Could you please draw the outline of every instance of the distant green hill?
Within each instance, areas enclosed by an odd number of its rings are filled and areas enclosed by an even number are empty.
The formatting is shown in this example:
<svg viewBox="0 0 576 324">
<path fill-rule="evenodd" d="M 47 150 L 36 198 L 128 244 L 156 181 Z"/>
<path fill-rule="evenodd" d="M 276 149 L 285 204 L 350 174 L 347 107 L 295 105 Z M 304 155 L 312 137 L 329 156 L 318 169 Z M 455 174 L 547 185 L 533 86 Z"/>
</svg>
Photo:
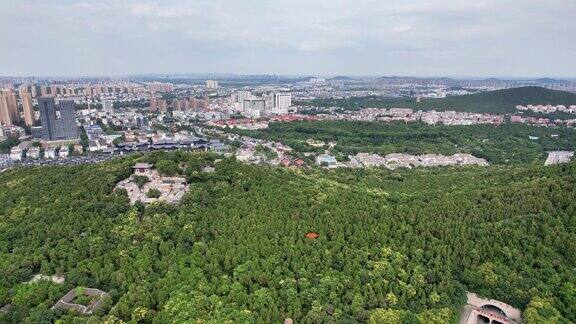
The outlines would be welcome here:
<svg viewBox="0 0 576 324">
<path fill-rule="evenodd" d="M 304 103 L 310 105 L 331 107 L 329 106 L 335 106 L 352 110 L 364 108 L 390 108 L 394 107 L 401 108 L 411 108 L 419 110 L 448 110 L 489 113 L 510 113 L 515 111 L 515 106 L 520 104 L 524 105 L 531 104 L 562 104 L 567 105 L 576 104 L 576 94 L 562 91 L 551 90 L 544 88 L 531 86 L 518 88 L 507 89 L 460 96 L 453 96 L 441 99 L 424 99 L 420 102 L 416 102 L 415 99 L 394 99 L 379 97 L 373 97 L 355 98 L 336 100 L 314 100 Z"/>
<path fill-rule="evenodd" d="M 558 128 L 539 127 L 519 124 L 508 124 L 497 127 L 490 125 L 468 125 L 464 126 L 444 125 L 427 125 L 416 123 L 376 123 L 337 121 L 303 121 L 288 123 L 271 123 L 269 128 L 263 130 L 247 131 L 238 131 L 243 135 L 273 141 L 279 141 L 289 146 L 302 155 L 306 152 L 324 153 L 325 147 L 318 148 L 305 144 L 308 139 L 326 142 L 337 142 L 330 152 L 343 157 L 361 152 L 376 153 L 384 156 L 391 153 L 426 154 L 440 154 L 451 155 L 457 153 L 467 153 L 487 159 L 491 164 L 543 164 L 548 151 L 563 150 L 572 151 L 576 149 L 576 130 L 564 127 Z"/>
</svg>

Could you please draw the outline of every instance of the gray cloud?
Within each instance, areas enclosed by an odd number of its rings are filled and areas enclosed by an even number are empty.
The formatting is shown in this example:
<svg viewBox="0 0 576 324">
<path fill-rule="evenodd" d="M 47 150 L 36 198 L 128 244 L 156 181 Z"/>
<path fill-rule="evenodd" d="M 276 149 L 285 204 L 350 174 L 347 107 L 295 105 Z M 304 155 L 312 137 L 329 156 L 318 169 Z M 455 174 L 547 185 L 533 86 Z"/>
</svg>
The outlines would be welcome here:
<svg viewBox="0 0 576 324">
<path fill-rule="evenodd" d="M 402 75 L 531 76 L 575 76 L 576 72 L 574 61 L 576 33 L 576 1 L 570 0 L 410 0 L 390 2 L 371 0 L 209 0 L 166 0 L 162 1 L 127 0 L 74 1 L 68 0 L 0 0 L 0 75 L 91 75 L 143 73 L 214 72 L 299 74 Z"/>
</svg>

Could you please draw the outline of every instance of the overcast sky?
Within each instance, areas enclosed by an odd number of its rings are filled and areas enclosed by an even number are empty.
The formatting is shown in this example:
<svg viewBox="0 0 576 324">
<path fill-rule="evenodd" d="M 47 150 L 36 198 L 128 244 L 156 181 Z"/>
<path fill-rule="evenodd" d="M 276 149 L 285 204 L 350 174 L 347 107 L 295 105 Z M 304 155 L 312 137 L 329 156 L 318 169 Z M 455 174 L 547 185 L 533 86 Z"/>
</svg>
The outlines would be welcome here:
<svg viewBox="0 0 576 324">
<path fill-rule="evenodd" d="M 522 77 L 545 76 L 576 77 L 576 0 L 302 0 L 102 0 L 94 1 L 50 0 L 0 0 L 0 75 L 119 75 L 145 73 L 201 73 L 212 72 L 250 74 L 382 75 L 455 76 L 513 76 Z"/>
</svg>

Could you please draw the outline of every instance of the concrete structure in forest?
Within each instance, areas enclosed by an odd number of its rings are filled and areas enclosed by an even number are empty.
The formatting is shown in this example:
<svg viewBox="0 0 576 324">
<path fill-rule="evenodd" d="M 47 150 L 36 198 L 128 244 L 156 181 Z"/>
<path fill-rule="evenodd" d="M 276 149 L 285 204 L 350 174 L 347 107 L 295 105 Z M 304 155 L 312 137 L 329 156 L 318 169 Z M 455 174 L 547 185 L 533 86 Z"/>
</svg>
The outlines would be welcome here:
<svg viewBox="0 0 576 324">
<path fill-rule="evenodd" d="M 108 296 L 108 293 L 98 289 L 90 288 L 84 288 L 82 289 L 73 289 L 71 290 L 59 300 L 57 302 L 51 309 L 56 310 L 68 310 L 72 309 L 76 310 L 79 314 L 86 315 L 91 315 L 95 311 L 102 307 L 102 301 L 104 297 Z M 85 305 L 78 303 L 74 303 L 80 295 L 88 296 L 90 300 L 87 305 Z"/>
<path fill-rule="evenodd" d="M 56 284 L 63 284 L 65 280 L 65 277 L 56 275 L 56 274 L 51 276 L 40 274 L 35 274 L 32 279 L 26 282 L 27 283 L 34 283 L 43 280 L 50 281 Z"/>
<path fill-rule="evenodd" d="M 158 171 L 153 169 L 153 165 L 146 163 L 138 163 L 133 166 L 134 173 L 131 177 L 121 181 L 116 185 L 116 189 L 120 188 L 125 189 L 132 205 L 139 201 L 147 204 L 157 201 L 162 201 L 175 204 L 178 203 L 189 189 L 186 179 L 182 177 L 169 177 L 161 176 Z M 143 176 L 149 179 L 140 187 L 137 183 L 135 176 Z M 151 188 L 160 191 L 160 196 L 156 198 L 147 196 Z"/>
<path fill-rule="evenodd" d="M 521 323 L 521 312 L 520 310 L 500 301 L 492 299 L 486 299 L 468 291 L 467 296 L 467 305 L 465 306 L 459 324 L 516 324 Z"/>
<path fill-rule="evenodd" d="M 545 166 L 563 163 L 569 163 L 573 156 L 574 156 L 574 152 L 572 151 L 550 151 L 547 159 L 545 162 Z"/>
<path fill-rule="evenodd" d="M 7 304 L 1 307 L 0 308 L 0 314 L 6 314 L 12 309 L 12 305 L 11 304 Z"/>
</svg>

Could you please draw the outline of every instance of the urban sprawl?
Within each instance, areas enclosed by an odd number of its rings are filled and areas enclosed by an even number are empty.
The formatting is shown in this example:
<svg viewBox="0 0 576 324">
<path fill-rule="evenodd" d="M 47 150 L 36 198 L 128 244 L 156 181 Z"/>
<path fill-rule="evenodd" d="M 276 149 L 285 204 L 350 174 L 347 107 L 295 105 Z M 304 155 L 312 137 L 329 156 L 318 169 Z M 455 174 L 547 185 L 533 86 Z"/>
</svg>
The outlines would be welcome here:
<svg viewBox="0 0 576 324">
<path fill-rule="evenodd" d="M 468 81 L 468 89 L 453 89 L 445 81 L 417 79 L 381 79 L 375 84 L 348 79 L 307 78 L 298 82 L 284 84 L 270 83 L 243 87 L 221 86 L 217 80 L 207 80 L 190 84 L 152 81 L 113 80 L 79 81 L 47 81 L 23 80 L 0 83 L 0 140 L 11 139 L 13 144 L 9 154 L 0 155 L 0 168 L 5 169 L 14 165 L 70 164 L 102 161 L 116 155 L 153 150 L 183 149 L 215 152 L 220 154 L 235 155 L 237 159 L 251 163 L 266 163 L 291 167 L 303 167 L 307 163 L 291 156 L 291 148 L 282 143 L 265 141 L 235 134 L 235 129 L 246 130 L 266 129 L 271 122 L 285 123 L 300 120 L 336 120 L 390 123 L 394 122 L 454 125 L 521 123 L 545 127 L 572 126 L 576 123 L 576 105 L 546 105 L 539 103 L 517 106 L 514 114 L 473 113 L 450 111 L 417 110 L 401 107 L 387 109 L 371 108 L 349 111 L 334 107 L 316 107 L 305 104 L 306 100 L 329 98 L 333 99 L 372 96 L 427 98 L 441 98 L 515 86 L 511 83 Z M 326 167 L 359 167 L 384 166 L 388 168 L 476 164 L 487 165 L 486 161 L 467 154 L 448 156 L 433 154 L 418 156 L 396 153 L 385 156 L 363 153 L 351 157 L 345 162 L 340 162 L 329 153 L 329 144 L 325 153 L 313 157 L 316 164 Z M 552 152 L 547 164 L 569 161 L 573 152 Z M 574 118 L 552 119 L 545 116 L 524 115 L 527 111 L 543 114 L 559 112 L 575 115 Z M 565 85 L 562 90 L 573 90 L 570 85 Z M 315 146 L 311 138 L 310 146 Z"/>
</svg>

